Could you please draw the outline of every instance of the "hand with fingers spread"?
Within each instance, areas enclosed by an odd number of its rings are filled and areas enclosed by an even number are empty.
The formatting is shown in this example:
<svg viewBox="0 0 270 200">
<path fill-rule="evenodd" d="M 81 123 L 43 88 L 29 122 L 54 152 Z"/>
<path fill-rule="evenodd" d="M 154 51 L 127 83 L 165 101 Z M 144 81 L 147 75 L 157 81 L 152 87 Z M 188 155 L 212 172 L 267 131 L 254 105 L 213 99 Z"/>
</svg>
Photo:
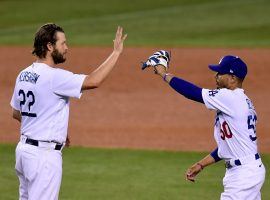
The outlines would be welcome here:
<svg viewBox="0 0 270 200">
<path fill-rule="evenodd" d="M 123 49 L 123 44 L 126 38 L 127 38 L 127 34 L 126 33 L 123 37 L 123 28 L 119 26 L 118 26 L 117 30 L 114 41 L 114 51 L 120 53 L 118 54 L 122 53 Z"/>
<path fill-rule="evenodd" d="M 86 77 L 84 82 L 82 86 L 82 90 L 86 90 L 91 89 L 98 88 L 106 78 L 115 66 L 118 59 L 123 50 L 123 44 L 126 38 L 127 38 L 127 34 L 126 33 L 123 37 L 123 28 L 119 26 L 118 27 L 115 35 L 115 39 L 112 41 L 114 42 L 113 51 L 105 61 L 96 69 L 92 72 Z"/>
</svg>

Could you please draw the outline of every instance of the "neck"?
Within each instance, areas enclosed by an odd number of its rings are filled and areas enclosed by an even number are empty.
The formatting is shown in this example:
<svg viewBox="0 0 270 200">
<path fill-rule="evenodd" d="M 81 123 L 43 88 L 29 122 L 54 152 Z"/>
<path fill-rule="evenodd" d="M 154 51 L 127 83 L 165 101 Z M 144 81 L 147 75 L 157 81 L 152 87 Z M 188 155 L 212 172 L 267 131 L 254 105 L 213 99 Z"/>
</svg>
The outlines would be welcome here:
<svg viewBox="0 0 270 200">
<path fill-rule="evenodd" d="M 242 83 L 239 83 L 235 84 L 229 85 L 228 84 L 227 89 L 233 90 L 237 88 L 242 88 Z"/>
<path fill-rule="evenodd" d="M 55 64 L 52 58 L 45 57 L 47 58 L 38 58 L 36 62 L 39 63 L 43 63 L 49 66 L 54 68 L 55 66 Z"/>
</svg>

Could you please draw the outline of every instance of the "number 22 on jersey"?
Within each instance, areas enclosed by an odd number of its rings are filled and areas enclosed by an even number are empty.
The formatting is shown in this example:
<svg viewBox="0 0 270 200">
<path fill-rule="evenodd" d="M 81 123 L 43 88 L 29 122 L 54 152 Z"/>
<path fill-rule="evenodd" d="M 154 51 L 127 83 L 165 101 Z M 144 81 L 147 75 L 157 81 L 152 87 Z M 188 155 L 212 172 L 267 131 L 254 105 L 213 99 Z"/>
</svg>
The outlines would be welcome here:
<svg viewBox="0 0 270 200">
<path fill-rule="evenodd" d="M 31 109 L 35 102 L 35 97 L 33 92 L 31 91 L 27 91 L 25 92 L 24 90 L 20 89 L 18 94 L 21 98 L 22 100 L 20 101 L 21 115 L 24 116 L 33 117 L 37 117 L 37 114 L 35 113 L 31 113 Z"/>
</svg>

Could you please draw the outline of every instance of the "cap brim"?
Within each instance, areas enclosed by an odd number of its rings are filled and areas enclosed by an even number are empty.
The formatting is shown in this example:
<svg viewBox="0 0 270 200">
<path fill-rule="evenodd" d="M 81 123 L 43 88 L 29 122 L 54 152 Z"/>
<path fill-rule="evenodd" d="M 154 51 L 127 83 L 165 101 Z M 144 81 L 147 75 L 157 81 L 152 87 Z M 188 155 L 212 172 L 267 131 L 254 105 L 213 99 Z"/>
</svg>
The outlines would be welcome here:
<svg viewBox="0 0 270 200">
<path fill-rule="evenodd" d="M 210 70 L 221 73 L 222 71 L 220 65 L 210 65 L 208 66 Z"/>
</svg>

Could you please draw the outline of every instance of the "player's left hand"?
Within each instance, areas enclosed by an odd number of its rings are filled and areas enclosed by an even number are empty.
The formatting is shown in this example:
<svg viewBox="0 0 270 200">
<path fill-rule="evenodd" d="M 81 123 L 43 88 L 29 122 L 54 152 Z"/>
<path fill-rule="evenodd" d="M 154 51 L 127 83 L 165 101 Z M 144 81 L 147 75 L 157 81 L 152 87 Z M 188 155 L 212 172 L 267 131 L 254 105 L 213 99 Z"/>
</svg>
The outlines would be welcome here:
<svg viewBox="0 0 270 200">
<path fill-rule="evenodd" d="M 169 52 L 164 50 L 161 50 L 156 52 L 148 58 L 146 62 L 142 62 L 142 70 L 143 70 L 148 67 L 154 67 L 154 68 L 159 65 L 162 65 L 165 69 L 167 71 L 171 57 Z"/>
</svg>

